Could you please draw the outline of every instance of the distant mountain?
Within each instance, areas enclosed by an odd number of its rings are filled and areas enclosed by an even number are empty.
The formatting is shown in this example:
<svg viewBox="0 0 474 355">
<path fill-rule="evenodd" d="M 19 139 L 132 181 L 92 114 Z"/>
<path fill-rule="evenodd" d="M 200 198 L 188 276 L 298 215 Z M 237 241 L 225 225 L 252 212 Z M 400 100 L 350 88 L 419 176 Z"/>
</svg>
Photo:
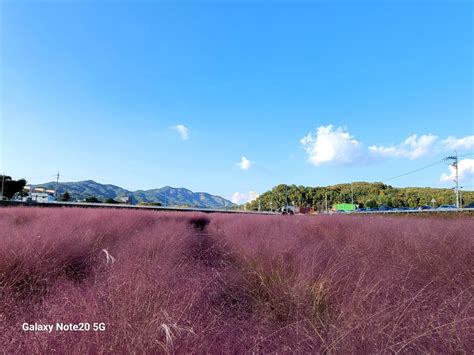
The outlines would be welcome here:
<svg viewBox="0 0 474 355">
<path fill-rule="evenodd" d="M 164 205 L 181 206 L 187 206 L 205 208 L 219 208 L 236 206 L 233 203 L 219 196 L 212 195 L 204 192 L 193 192 L 184 188 L 175 188 L 168 186 L 156 189 L 146 190 L 130 191 L 115 185 L 105 184 L 101 184 L 91 180 L 76 182 L 59 182 L 58 187 L 58 193 L 61 194 L 67 191 L 74 200 L 81 200 L 93 196 L 97 197 L 100 200 L 105 200 L 109 198 L 116 199 L 123 197 L 129 197 L 131 203 L 136 204 L 142 202 L 150 203 L 159 202 Z M 49 182 L 42 184 L 36 184 L 35 187 L 44 187 L 50 189 L 56 189 L 56 182 Z"/>
</svg>

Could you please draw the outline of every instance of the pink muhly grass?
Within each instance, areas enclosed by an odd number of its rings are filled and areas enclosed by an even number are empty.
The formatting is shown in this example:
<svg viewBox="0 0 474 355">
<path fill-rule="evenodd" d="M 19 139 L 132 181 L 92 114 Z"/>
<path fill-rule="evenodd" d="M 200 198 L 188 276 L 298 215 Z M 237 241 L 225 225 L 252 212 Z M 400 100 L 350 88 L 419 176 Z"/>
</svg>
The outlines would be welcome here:
<svg viewBox="0 0 474 355">
<path fill-rule="evenodd" d="M 4 352 L 178 352 L 359 352 L 367 353 L 420 352 L 452 353 L 473 351 L 473 240 L 474 220 L 467 218 L 443 220 L 435 218 L 403 218 L 355 216 L 273 216 L 80 209 L 3 208 L 0 213 L 0 346 Z M 23 332 L 20 326 L 23 322 L 51 324 L 57 323 L 104 322 L 107 330 L 101 332 Z"/>
</svg>

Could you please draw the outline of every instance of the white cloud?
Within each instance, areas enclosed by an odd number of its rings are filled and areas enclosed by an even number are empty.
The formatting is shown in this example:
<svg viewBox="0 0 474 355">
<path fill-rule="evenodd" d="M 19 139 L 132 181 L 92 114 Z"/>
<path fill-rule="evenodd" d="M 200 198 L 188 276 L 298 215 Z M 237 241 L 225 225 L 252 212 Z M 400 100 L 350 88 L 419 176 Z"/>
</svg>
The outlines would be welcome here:
<svg viewBox="0 0 474 355">
<path fill-rule="evenodd" d="M 473 147 L 474 147 L 474 135 L 470 135 L 472 136 L 467 136 L 459 139 L 452 136 L 450 136 L 442 141 L 442 143 L 446 149 L 469 149 Z"/>
<path fill-rule="evenodd" d="M 374 145 L 369 147 L 369 151 L 375 156 L 388 157 L 403 157 L 411 159 L 416 159 L 425 155 L 434 150 L 435 148 L 434 144 L 438 138 L 437 136 L 431 134 L 427 134 L 419 136 L 419 137 L 415 134 L 413 134 L 400 144 L 395 146 L 376 146 Z"/>
<path fill-rule="evenodd" d="M 248 197 L 249 196 L 248 202 L 249 202 L 256 200 L 259 196 L 259 194 L 257 192 L 253 191 L 249 191 Z"/>
<path fill-rule="evenodd" d="M 177 130 L 179 134 L 182 140 L 187 140 L 189 139 L 189 128 L 181 124 L 177 124 L 177 125 L 171 127 L 171 129 Z"/>
<path fill-rule="evenodd" d="M 430 153 L 443 154 L 448 151 L 456 149 L 460 150 L 474 148 L 474 134 L 460 138 L 450 136 L 442 140 L 437 136 L 431 133 L 422 135 L 412 134 L 402 142 L 396 145 L 372 145 L 366 148 L 363 143 L 358 141 L 344 128 L 340 127 L 336 128 L 332 125 L 318 127 L 315 133 L 310 133 L 301 139 L 300 143 L 308 154 L 309 162 L 316 166 L 329 163 L 334 164 L 368 163 L 368 162 L 382 158 L 405 158 L 414 160 L 430 154 Z"/>
<path fill-rule="evenodd" d="M 248 170 L 256 163 L 249 161 L 246 157 L 242 156 L 241 161 L 242 162 L 237 163 L 237 164 L 241 170 Z"/>
<path fill-rule="evenodd" d="M 299 141 L 309 156 L 309 160 L 313 165 L 318 166 L 325 163 L 344 164 L 349 164 L 355 162 L 360 156 L 362 146 L 361 143 L 354 139 L 344 128 L 340 127 L 334 129 L 332 125 L 318 127 L 314 136 L 311 132 Z"/>
<path fill-rule="evenodd" d="M 458 162 L 458 166 L 459 182 L 464 182 L 471 181 L 474 177 L 474 159 L 463 159 Z M 449 168 L 450 174 L 443 173 L 440 179 L 441 182 L 452 182 L 455 178 L 455 168 L 450 165 Z"/>
<path fill-rule="evenodd" d="M 248 198 L 246 194 L 238 192 L 235 192 L 232 194 L 231 201 L 236 204 L 240 204 L 244 203 L 247 199 Z"/>
<path fill-rule="evenodd" d="M 258 198 L 259 194 L 257 192 L 253 191 L 249 191 L 248 193 L 244 193 L 236 192 L 232 194 L 231 201 L 236 204 L 241 204 L 245 203 L 250 202 Z"/>
</svg>

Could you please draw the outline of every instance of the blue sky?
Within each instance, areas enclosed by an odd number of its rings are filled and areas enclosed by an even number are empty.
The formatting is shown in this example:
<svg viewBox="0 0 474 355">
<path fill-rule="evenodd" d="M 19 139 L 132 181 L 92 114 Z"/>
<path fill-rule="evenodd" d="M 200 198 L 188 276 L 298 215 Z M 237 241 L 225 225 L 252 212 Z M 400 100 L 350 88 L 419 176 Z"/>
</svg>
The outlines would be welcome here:
<svg viewBox="0 0 474 355">
<path fill-rule="evenodd" d="M 473 3 L 469 1 L 384 1 L 246 2 L 119 2 L 115 1 L 35 2 L 5 0 L 1 4 L 1 112 L 1 170 L 15 177 L 25 177 L 32 183 L 50 181 L 59 169 L 63 181 L 91 179 L 132 189 L 146 189 L 168 185 L 232 197 L 244 200 L 250 191 L 263 192 L 280 182 L 316 186 L 355 181 L 380 181 L 429 164 L 456 150 L 462 155 L 462 185 L 474 186 L 473 31 Z M 452 186 L 448 164 L 439 164 L 414 174 L 386 182 L 396 186 Z"/>
</svg>

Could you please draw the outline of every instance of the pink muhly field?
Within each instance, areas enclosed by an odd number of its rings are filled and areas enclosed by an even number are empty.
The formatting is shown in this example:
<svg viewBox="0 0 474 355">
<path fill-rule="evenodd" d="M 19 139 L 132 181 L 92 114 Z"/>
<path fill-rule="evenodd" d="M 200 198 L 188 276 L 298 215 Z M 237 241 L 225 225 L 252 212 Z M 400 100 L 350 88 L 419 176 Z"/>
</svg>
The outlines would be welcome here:
<svg viewBox="0 0 474 355">
<path fill-rule="evenodd" d="M 474 219 L 468 216 L 450 219 L 424 218 L 403 218 L 335 215 L 331 216 L 277 216 L 62 208 L 1 208 L 0 214 L 0 349 L 7 353 L 88 353 L 92 352 L 227 353 L 307 352 L 328 353 L 472 353 L 474 349 L 473 275 L 474 271 Z M 105 330 L 36 332 L 22 330 L 23 323 L 33 324 L 80 323 L 104 323 Z"/>
</svg>

